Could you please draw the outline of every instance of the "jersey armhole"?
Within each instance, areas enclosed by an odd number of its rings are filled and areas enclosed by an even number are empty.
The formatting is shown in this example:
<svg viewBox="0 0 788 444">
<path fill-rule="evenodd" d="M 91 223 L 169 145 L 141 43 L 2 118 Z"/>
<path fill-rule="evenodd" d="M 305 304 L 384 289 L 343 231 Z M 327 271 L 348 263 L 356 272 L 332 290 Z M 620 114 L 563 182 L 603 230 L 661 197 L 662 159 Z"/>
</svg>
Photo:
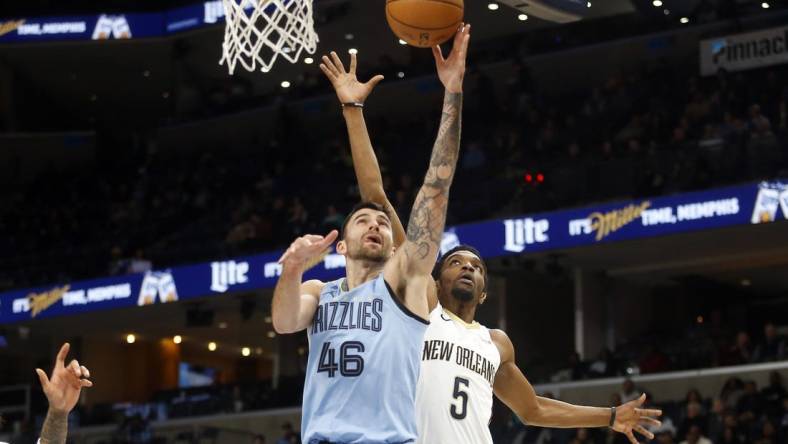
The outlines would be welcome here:
<svg viewBox="0 0 788 444">
<path fill-rule="evenodd" d="M 383 279 L 385 285 L 391 298 L 397 306 L 403 313 L 425 325 L 429 325 L 430 324 L 429 320 L 426 320 L 409 310 L 400 300 L 392 288 L 387 281 Z"/>
</svg>

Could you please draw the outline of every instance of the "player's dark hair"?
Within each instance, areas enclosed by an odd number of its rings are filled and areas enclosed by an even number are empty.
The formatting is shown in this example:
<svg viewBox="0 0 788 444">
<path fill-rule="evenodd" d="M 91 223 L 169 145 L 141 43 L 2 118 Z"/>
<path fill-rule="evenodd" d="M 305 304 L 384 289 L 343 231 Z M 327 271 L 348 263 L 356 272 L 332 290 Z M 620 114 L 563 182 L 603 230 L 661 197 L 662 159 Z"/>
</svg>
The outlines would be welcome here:
<svg viewBox="0 0 788 444">
<path fill-rule="evenodd" d="M 467 251 L 477 256 L 481 261 L 484 273 L 485 282 L 484 291 L 487 290 L 488 279 L 487 266 L 480 252 L 475 247 L 465 244 L 461 244 L 451 249 L 441 256 L 436 263 L 432 271 L 432 276 L 435 281 L 439 280 L 442 268 L 447 258 L 459 251 Z"/>
<path fill-rule="evenodd" d="M 377 211 L 382 212 L 391 220 L 391 216 L 385 207 L 379 204 L 372 202 L 367 201 L 363 201 L 356 204 L 350 211 L 346 217 L 342 225 L 341 230 L 339 234 L 339 240 L 344 239 L 345 235 L 345 231 L 353 216 L 359 211 L 365 209 L 369 209 Z"/>
</svg>

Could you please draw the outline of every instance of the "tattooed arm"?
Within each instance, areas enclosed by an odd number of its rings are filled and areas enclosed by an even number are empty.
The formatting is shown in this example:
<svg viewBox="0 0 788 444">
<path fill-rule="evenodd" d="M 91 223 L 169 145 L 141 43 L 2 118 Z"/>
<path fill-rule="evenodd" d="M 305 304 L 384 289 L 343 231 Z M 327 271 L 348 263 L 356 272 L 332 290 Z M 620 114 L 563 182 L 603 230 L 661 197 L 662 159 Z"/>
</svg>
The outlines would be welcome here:
<svg viewBox="0 0 788 444">
<path fill-rule="evenodd" d="M 410 311 L 426 319 L 433 304 L 427 301 L 427 293 L 432 294 L 433 281 L 430 274 L 438 254 L 445 224 L 450 188 L 455 173 L 459 152 L 461 128 L 462 94 L 462 83 L 465 67 L 465 56 L 470 36 L 470 25 L 461 28 L 455 36 L 453 51 L 445 60 L 438 46 L 433 49 L 439 76 L 446 89 L 441 122 L 424 182 L 415 200 L 408 223 L 406 241 L 384 269 L 384 277 Z"/>
<path fill-rule="evenodd" d="M 61 348 L 57 356 L 51 379 L 46 374 L 42 369 L 35 369 L 49 404 L 49 410 L 41 431 L 40 444 L 65 444 L 68 428 L 68 414 L 75 406 L 84 387 L 91 387 L 90 372 L 86 367 L 80 365 L 77 360 L 72 360 L 67 367 L 65 361 L 70 347 L 66 342 Z"/>
<path fill-rule="evenodd" d="M 68 427 L 68 412 L 61 412 L 50 409 L 48 412 L 42 428 L 41 436 L 39 442 L 41 444 L 63 444 L 66 442 Z"/>
<path fill-rule="evenodd" d="M 365 122 L 362 108 L 351 106 L 343 106 L 343 114 L 347 126 L 354 168 L 362 200 L 378 204 L 385 207 L 391 219 L 395 247 L 399 247 L 405 240 L 405 231 L 395 209 L 388 199 L 383 186 L 383 181 L 379 166 Z M 374 87 L 383 79 L 383 75 L 376 75 L 366 83 L 362 83 L 356 78 L 357 55 L 352 53 L 348 72 L 336 53 L 332 51 L 330 58 L 324 55 L 320 67 L 334 88 L 340 103 L 364 103 Z"/>
</svg>

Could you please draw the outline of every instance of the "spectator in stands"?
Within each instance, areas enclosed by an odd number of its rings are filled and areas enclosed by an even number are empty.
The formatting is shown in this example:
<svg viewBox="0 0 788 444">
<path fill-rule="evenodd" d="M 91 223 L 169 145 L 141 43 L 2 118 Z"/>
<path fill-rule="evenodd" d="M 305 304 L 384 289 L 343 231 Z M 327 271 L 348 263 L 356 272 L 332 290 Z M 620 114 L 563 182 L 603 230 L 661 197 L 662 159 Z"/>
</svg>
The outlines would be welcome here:
<svg viewBox="0 0 788 444">
<path fill-rule="evenodd" d="M 590 435 L 589 430 L 585 428 L 577 429 L 575 436 L 569 442 L 569 444 L 593 444 L 594 442 Z"/>
<path fill-rule="evenodd" d="M 745 331 L 739 331 L 736 336 L 736 339 L 734 344 L 723 351 L 720 361 L 720 365 L 737 365 L 746 364 L 752 361 L 753 355 L 753 348 L 751 343 L 749 334 Z"/>
<path fill-rule="evenodd" d="M 720 398 L 717 397 L 713 399 L 709 415 L 709 421 L 707 430 L 708 432 L 708 436 L 715 442 L 720 440 L 723 435 L 725 429 L 724 418 L 725 408 L 724 404 Z"/>
<path fill-rule="evenodd" d="M 283 433 L 281 437 L 276 441 L 276 444 L 300 444 L 300 438 L 299 434 L 295 432 L 291 423 L 287 422 L 282 425 L 282 429 Z"/>
<path fill-rule="evenodd" d="M 681 413 L 683 418 L 688 417 L 688 406 L 693 403 L 697 403 L 700 407 L 700 415 L 706 415 L 706 410 L 703 405 L 703 399 L 700 393 L 697 389 L 693 388 L 686 393 L 684 402 L 685 404 Z"/>
<path fill-rule="evenodd" d="M 689 439 L 690 432 L 693 427 L 697 427 L 701 432 L 705 432 L 708 422 L 706 416 L 702 414 L 702 405 L 698 402 L 689 402 L 686 406 L 686 415 L 682 420 L 678 430 L 678 437 L 681 439 Z"/>
<path fill-rule="evenodd" d="M 720 439 L 714 441 L 719 444 L 744 444 L 739 438 L 733 429 L 729 428 L 725 428 L 722 434 Z"/>
<path fill-rule="evenodd" d="M 788 357 L 786 354 L 786 344 L 784 339 L 778 336 L 776 326 L 771 322 L 767 322 L 764 327 L 764 339 L 756 348 L 753 355 L 753 362 L 764 362 L 779 361 Z"/>
<path fill-rule="evenodd" d="M 591 377 L 611 377 L 619 375 L 618 367 L 619 369 L 618 363 L 612 351 L 607 348 L 600 351 L 599 357 L 589 365 L 588 372 Z"/>
<path fill-rule="evenodd" d="M 750 132 L 753 138 L 758 138 L 772 135 L 771 128 L 771 123 L 768 118 L 762 114 L 760 105 L 756 104 L 750 105 L 749 114 L 750 115 L 749 128 Z"/>
<path fill-rule="evenodd" d="M 726 430 L 730 429 L 734 436 L 736 441 L 744 443 L 749 442 L 749 438 L 746 427 L 742 426 L 739 421 L 736 414 L 732 411 L 727 411 L 724 416 L 724 420 L 723 422 Z"/>
<path fill-rule="evenodd" d="M 662 431 L 664 432 L 655 433 L 655 439 L 658 444 L 675 444 L 674 435 L 671 433 L 667 431 Z"/>
<path fill-rule="evenodd" d="M 586 379 L 588 374 L 586 370 L 586 364 L 580 360 L 580 355 L 576 352 L 572 352 L 568 358 L 567 367 L 555 373 L 550 379 L 555 382 Z"/>
<path fill-rule="evenodd" d="M 628 402 L 638 398 L 643 391 L 637 390 L 633 381 L 629 377 L 623 381 L 621 393 L 619 393 L 622 403 Z"/>
<path fill-rule="evenodd" d="M 762 404 L 760 395 L 757 390 L 757 384 L 753 381 L 747 381 L 744 386 L 744 392 L 737 402 L 736 409 L 740 423 L 748 427 L 752 424 L 759 418 L 762 411 Z"/>
<path fill-rule="evenodd" d="M 780 373 L 776 371 L 770 372 L 770 385 L 761 390 L 761 396 L 767 418 L 768 417 L 776 420 L 779 419 L 783 410 L 783 401 L 788 394 L 782 384 L 782 377 Z"/>
<path fill-rule="evenodd" d="M 760 436 L 754 441 L 754 444 L 778 444 L 777 435 L 777 431 L 774 424 L 768 420 L 764 421 L 760 432 Z"/>
<path fill-rule="evenodd" d="M 712 444 L 711 440 L 704 436 L 700 427 L 694 424 L 689 430 L 685 439 L 679 444 Z"/>
</svg>

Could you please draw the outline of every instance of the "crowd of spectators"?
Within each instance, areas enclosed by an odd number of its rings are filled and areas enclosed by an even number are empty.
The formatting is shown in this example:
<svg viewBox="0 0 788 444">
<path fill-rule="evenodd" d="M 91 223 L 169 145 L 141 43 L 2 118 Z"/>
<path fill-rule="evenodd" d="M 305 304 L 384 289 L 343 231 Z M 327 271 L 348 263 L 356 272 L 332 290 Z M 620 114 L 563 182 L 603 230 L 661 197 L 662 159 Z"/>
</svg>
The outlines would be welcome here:
<svg viewBox="0 0 788 444">
<path fill-rule="evenodd" d="M 603 85 L 561 96 L 545 96 L 531 80 L 527 67 L 514 60 L 503 93 L 496 94 L 492 80 L 480 71 L 468 75 L 469 102 L 465 115 L 464 148 L 450 206 L 449 223 L 466 222 L 499 215 L 544 210 L 609 199 L 657 195 L 784 174 L 788 94 L 784 67 L 733 74 L 720 73 L 716 78 L 699 78 L 662 63 L 631 74 L 613 74 Z M 147 139 L 123 155 L 102 157 L 90 171 L 46 172 L 24 188 L 3 190 L 5 205 L 0 218 L 0 286 L 7 288 L 89 277 L 207 259 L 220 255 L 253 252 L 284 246 L 298 235 L 339 226 L 344 211 L 358 198 L 343 127 L 314 130 L 315 134 L 330 135 L 314 141 L 293 121 L 276 134 L 238 154 L 209 151 L 187 154 L 162 153 L 155 139 Z M 412 166 L 426 163 L 436 123 L 399 114 L 369 122 L 384 172 L 386 190 L 402 218 L 406 219 L 422 173 Z M 523 179 L 526 172 L 542 172 L 544 181 L 528 183 Z"/>
<path fill-rule="evenodd" d="M 520 37 L 516 54 L 486 51 L 473 55 L 466 81 L 463 150 L 448 216 L 449 224 L 621 198 L 651 196 L 756 179 L 773 178 L 785 173 L 788 160 L 785 149 L 788 120 L 788 70 L 785 66 L 698 78 L 696 59 L 673 65 L 657 59 L 644 66 L 611 67 L 607 81 L 548 95 L 532 77 L 525 58 L 536 41 Z M 357 197 L 345 131 L 338 119 L 326 119 L 332 126 L 305 131 L 282 104 L 275 134 L 262 134 L 253 144 L 231 152 L 204 146 L 196 139 L 192 150 L 174 152 L 160 148 L 155 129 L 144 132 L 122 149 L 101 148 L 94 166 L 80 170 L 46 169 L 30 183 L 0 189 L 0 267 L 0 290 L 166 267 L 181 263 L 282 247 L 298 235 L 337 227 Z M 394 112 L 368 122 L 384 173 L 385 187 L 401 218 L 406 217 L 424 170 L 413 165 L 426 165 L 438 118 Z M 330 95 L 329 85 L 317 73 L 299 89 L 301 95 Z M 492 78 L 485 74 L 485 63 L 509 62 L 506 73 Z M 384 56 L 371 71 L 390 74 L 402 68 Z M 433 72 L 430 58 L 415 58 L 408 72 Z M 565 37 L 584 34 L 585 24 L 548 31 Z M 109 127 L 98 137 L 100 146 L 117 144 Z"/>
<path fill-rule="evenodd" d="M 776 371 L 769 374 L 769 384 L 759 388 L 755 381 L 730 376 L 717 394 L 705 398 L 697 389 L 689 389 L 684 400 L 655 399 L 653 394 L 648 394 L 647 406 L 662 409 L 661 426 L 646 427 L 656 436 L 654 442 L 661 444 L 780 444 L 788 441 L 788 397 L 781 373 Z M 525 427 L 516 416 L 512 415 L 508 422 L 496 429 L 496 444 L 625 444 L 629 442 L 625 436 L 607 429 L 553 429 Z M 620 392 L 611 394 L 610 405 L 614 406 L 636 399 L 643 392 L 628 378 L 623 384 Z M 554 397 L 549 392 L 546 397 Z"/>
<path fill-rule="evenodd" d="M 777 326 L 771 321 L 764 323 L 762 331 L 752 335 L 745 329 L 732 330 L 724 325 L 720 312 L 715 310 L 711 314 L 709 321 L 704 324 L 697 324 L 682 332 L 667 337 L 663 332 L 653 335 L 647 334 L 619 346 L 613 351 L 604 348 L 596 357 L 582 361 L 577 353 L 570 354 L 567 366 L 551 375 L 551 382 L 559 382 L 640 374 L 649 374 L 691 369 L 773 362 L 788 360 L 788 342 L 784 336 L 779 334 Z"/>
</svg>

